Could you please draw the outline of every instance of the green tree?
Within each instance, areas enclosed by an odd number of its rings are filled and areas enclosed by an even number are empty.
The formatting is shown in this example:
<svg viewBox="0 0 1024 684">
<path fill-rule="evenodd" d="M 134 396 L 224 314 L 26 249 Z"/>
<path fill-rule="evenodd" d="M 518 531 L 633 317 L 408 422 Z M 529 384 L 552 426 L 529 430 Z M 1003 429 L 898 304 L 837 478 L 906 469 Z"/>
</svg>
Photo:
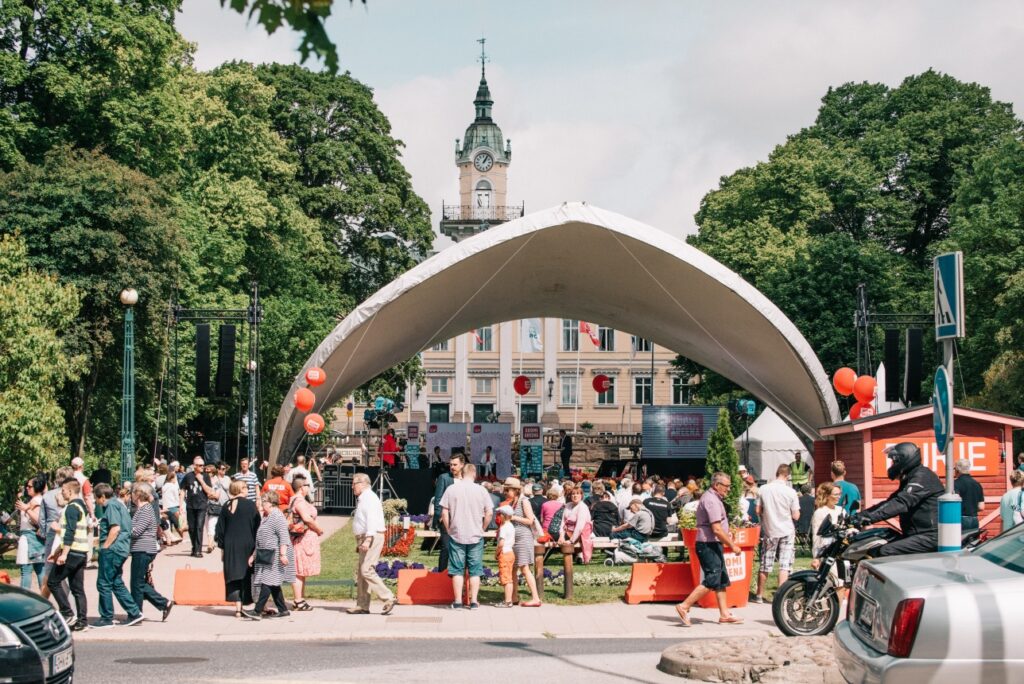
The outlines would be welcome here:
<svg viewBox="0 0 1024 684">
<path fill-rule="evenodd" d="M 726 507 L 731 520 L 740 514 L 739 503 L 743 486 L 738 472 L 739 457 L 734 445 L 734 437 L 730 424 L 730 418 L 728 410 L 724 407 L 719 410 L 718 422 L 714 430 L 710 433 L 707 446 L 706 473 L 703 487 L 706 491 L 711 485 L 711 479 L 714 473 L 721 472 L 731 477 L 731 488 L 725 499 Z"/>
<path fill-rule="evenodd" d="M 54 145 L 68 144 L 92 149 L 97 147 L 116 160 L 155 176 L 173 172 L 180 162 L 188 131 L 179 94 L 173 87 L 177 76 L 190 67 L 190 47 L 172 25 L 181 0 L 40 0 L 31 2 L 7 2 L 0 4 L 0 170 L 8 170 L 21 161 L 41 162 L 43 155 Z"/>
<path fill-rule="evenodd" d="M 141 292 L 135 315 L 140 336 L 136 340 L 137 402 L 141 405 L 154 404 L 155 388 L 163 356 L 163 323 L 171 293 L 179 280 L 179 259 L 186 248 L 177 218 L 177 201 L 148 177 L 95 152 L 57 148 L 46 154 L 42 166 L 28 165 L 0 177 L 0 234 L 21 233 L 28 250 L 30 263 L 39 270 L 58 275 L 61 282 L 74 285 L 83 298 L 75 323 L 67 328 L 67 341 L 74 355 L 84 357 L 84 374 L 78 383 L 66 385 L 59 399 L 65 412 L 72 454 L 83 454 L 91 427 L 101 429 L 97 445 L 100 449 L 116 443 L 119 404 L 121 388 L 121 362 L 120 339 L 122 314 L 117 295 L 129 285 Z"/>
<path fill-rule="evenodd" d="M 59 284 L 55 278 L 30 267 L 25 242 L 17 236 L 0 234 L 0 454 L 0 480 L 4 485 L 0 497 L 9 503 L 14 490 L 32 474 L 54 468 L 61 462 L 66 443 L 64 415 L 58 402 L 58 396 L 65 384 L 75 378 L 80 369 L 80 360 L 70 351 L 66 334 L 73 326 L 79 304 L 79 294 L 73 286 Z"/>
</svg>

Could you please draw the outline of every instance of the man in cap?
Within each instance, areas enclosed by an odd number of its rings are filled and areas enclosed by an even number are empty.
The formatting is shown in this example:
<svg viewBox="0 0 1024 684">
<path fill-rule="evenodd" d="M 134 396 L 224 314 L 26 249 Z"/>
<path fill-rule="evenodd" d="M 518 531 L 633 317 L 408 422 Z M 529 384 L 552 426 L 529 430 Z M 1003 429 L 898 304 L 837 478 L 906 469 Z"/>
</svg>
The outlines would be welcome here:
<svg viewBox="0 0 1024 684">
<path fill-rule="evenodd" d="M 634 497 L 628 506 L 623 523 L 612 528 L 611 539 L 633 539 L 642 543 L 647 541 L 654 528 L 654 518 L 650 511 L 644 507 L 642 498 Z"/>
</svg>

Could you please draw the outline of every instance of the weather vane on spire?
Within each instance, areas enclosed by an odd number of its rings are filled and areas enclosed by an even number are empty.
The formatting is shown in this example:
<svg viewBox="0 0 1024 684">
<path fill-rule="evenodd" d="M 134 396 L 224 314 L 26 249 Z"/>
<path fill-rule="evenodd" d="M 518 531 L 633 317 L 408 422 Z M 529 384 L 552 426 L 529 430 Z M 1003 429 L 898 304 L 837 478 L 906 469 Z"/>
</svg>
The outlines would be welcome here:
<svg viewBox="0 0 1024 684">
<path fill-rule="evenodd" d="M 485 48 L 486 38 L 481 38 L 476 41 L 481 44 L 481 54 L 479 60 L 481 63 L 481 69 L 482 79 L 485 78 L 485 66 L 488 59 L 486 55 Z"/>
</svg>

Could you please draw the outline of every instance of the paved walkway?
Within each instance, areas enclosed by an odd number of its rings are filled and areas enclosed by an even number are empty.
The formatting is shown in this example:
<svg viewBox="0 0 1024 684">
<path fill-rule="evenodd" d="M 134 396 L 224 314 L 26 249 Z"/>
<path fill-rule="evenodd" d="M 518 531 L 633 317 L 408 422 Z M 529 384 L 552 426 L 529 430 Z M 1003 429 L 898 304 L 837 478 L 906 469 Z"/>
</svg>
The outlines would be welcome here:
<svg viewBox="0 0 1024 684">
<path fill-rule="evenodd" d="M 747 622 L 738 626 L 718 626 L 716 610 L 694 609 L 692 629 L 682 627 L 671 603 L 631 605 L 617 603 L 576 606 L 545 605 L 537 609 L 523 608 L 503 609 L 485 606 L 473 611 L 436 606 L 397 606 L 390 617 L 378 615 L 379 603 L 371 605 L 372 615 L 350 616 L 343 611 L 355 601 L 309 601 L 316 609 L 285 618 L 253 622 L 235 619 L 233 607 L 200 607 L 176 606 L 166 623 L 161 623 L 159 613 L 149 605 L 144 610 L 147 620 L 138 626 L 86 631 L 75 634 L 78 641 L 192 641 L 198 638 L 213 641 L 297 639 L 311 640 L 488 638 L 493 639 L 556 638 L 696 638 L 751 635 L 777 631 L 772 620 L 770 605 L 754 605 L 734 611 Z M 191 558 L 188 540 L 160 554 L 153 570 L 156 589 L 171 598 L 175 571 L 186 566 L 219 571 L 221 564 L 219 551 L 199 559 Z M 320 519 L 327 536 L 346 527 L 349 518 L 326 516 Z M 90 618 L 96 615 L 95 569 L 86 574 Z M 119 619 L 124 616 L 115 602 Z"/>
</svg>

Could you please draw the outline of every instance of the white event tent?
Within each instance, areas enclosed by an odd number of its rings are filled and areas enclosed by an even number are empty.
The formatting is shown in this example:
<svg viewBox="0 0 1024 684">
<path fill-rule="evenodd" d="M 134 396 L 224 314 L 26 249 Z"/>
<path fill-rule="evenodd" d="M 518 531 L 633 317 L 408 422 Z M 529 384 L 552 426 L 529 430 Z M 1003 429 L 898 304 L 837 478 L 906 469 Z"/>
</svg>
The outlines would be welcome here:
<svg viewBox="0 0 1024 684">
<path fill-rule="evenodd" d="M 804 461 L 808 460 L 809 449 L 792 428 L 769 406 L 750 425 L 747 430 L 733 441 L 742 462 L 746 462 L 748 466 L 759 479 L 772 480 L 779 464 L 792 462 L 797 451 L 804 453 Z M 747 456 L 744 460 L 745 448 Z"/>
</svg>

